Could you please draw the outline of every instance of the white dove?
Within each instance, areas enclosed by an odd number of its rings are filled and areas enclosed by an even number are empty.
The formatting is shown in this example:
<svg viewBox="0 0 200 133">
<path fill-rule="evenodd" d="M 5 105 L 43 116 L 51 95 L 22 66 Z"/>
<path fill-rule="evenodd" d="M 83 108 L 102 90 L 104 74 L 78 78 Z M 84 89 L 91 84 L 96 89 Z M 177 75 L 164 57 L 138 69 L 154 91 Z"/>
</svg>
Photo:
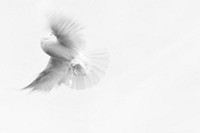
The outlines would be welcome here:
<svg viewBox="0 0 200 133">
<path fill-rule="evenodd" d="M 60 16 L 52 16 L 49 20 L 49 24 L 51 31 L 49 36 L 41 39 L 41 47 L 45 53 L 50 56 L 49 62 L 47 66 L 38 76 L 33 82 L 23 89 L 31 88 L 32 90 L 45 91 L 49 91 L 63 83 L 67 86 L 71 88 L 80 89 L 88 88 L 98 83 L 99 79 L 105 74 L 106 69 L 108 65 L 108 53 L 104 50 L 96 50 L 84 55 L 83 51 L 84 45 L 79 33 L 81 29 L 76 23 L 66 17 Z"/>
</svg>

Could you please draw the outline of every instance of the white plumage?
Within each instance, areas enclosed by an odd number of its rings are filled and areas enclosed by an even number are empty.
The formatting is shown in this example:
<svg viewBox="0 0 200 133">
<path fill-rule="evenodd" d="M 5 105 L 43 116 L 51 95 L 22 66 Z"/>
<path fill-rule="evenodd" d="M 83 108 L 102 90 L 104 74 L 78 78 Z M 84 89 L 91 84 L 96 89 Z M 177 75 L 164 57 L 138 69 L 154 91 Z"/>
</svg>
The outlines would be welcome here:
<svg viewBox="0 0 200 133">
<path fill-rule="evenodd" d="M 93 51 L 87 54 L 83 54 L 84 43 L 79 34 L 81 29 L 77 24 L 66 17 L 56 15 L 50 17 L 49 21 L 49 25 L 51 30 L 51 34 L 47 37 L 41 39 L 41 47 L 45 53 L 49 55 L 50 59 L 48 64 L 46 68 L 42 71 L 34 81 L 23 89 L 30 88 L 33 90 L 45 91 L 49 91 L 57 86 L 61 84 L 65 84 L 67 86 L 71 88 L 80 89 L 88 88 L 98 83 L 99 79 L 103 76 L 106 70 L 108 63 L 108 53 L 104 50 L 99 50 Z"/>
</svg>

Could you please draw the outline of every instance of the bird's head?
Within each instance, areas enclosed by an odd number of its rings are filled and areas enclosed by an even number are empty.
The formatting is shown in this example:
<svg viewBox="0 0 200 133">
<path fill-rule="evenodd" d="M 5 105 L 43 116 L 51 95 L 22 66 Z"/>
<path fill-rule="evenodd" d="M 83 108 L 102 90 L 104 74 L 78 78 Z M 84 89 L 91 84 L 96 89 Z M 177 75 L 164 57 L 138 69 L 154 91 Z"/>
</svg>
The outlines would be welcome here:
<svg viewBox="0 0 200 133">
<path fill-rule="evenodd" d="M 57 42 L 57 38 L 54 34 L 50 33 L 46 35 L 41 39 L 41 46 L 44 50 L 44 46 L 45 47 L 51 44 L 55 44 Z"/>
<path fill-rule="evenodd" d="M 48 42 L 56 42 L 57 41 L 57 37 L 52 33 L 48 33 L 50 34 L 44 36 L 41 40 L 41 44 L 44 44 Z"/>
</svg>

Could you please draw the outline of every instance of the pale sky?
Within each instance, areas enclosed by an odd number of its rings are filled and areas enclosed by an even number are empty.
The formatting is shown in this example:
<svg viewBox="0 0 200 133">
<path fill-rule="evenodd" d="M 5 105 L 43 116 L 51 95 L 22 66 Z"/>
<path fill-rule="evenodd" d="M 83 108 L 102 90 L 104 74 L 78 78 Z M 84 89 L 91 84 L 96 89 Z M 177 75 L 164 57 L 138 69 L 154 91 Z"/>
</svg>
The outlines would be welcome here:
<svg viewBox="0 0 200 133">
<path fill-rule="evenodd" d="M 196 0 L 83 0 L 6 0 L 0 2 L 0 30 L 1 41 L 0 58 L 1 63 L 0 68 L 0 133 L 200 133 L 200 37 L 200 1 Z M 55 10 L 63 12 L 72 18 L 76 20 L 85 27 L 83 34 L 86 41 L 86 46 L 88 50 L 103 48 L 107 48 L 110 56 L 110 62 L 109 67 L 105 76 L 97 85 L 91 88 L 83 90 L 73 90 L 63 85 L 47 94 L 43 93 L 31 93 L 19 90 L 29 84 L 45 67 L 49 58 L 40 47 L 40 40 L 47 31 L 45 15 Z"/>
</svg>

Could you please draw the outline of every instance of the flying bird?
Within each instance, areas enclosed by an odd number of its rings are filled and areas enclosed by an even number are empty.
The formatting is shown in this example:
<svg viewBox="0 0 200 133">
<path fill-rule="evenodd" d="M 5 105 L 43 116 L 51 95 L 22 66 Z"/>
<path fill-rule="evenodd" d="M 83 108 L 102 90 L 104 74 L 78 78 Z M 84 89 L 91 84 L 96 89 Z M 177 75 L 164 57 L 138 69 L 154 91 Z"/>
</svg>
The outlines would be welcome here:
<svg viewBox="0 0 200 133">
<path fill-rule="evenodd" d="M 80 31 L 82 30 L 82 27 L 78 25 L 75 21 L 73 21 L 67 17 L 56 15 L 52 15 L 49 19 L 48 24 L 49 22 L 49 27 L 50 31 L 49 35 L 41 39 L 41 48 L 46 54 L 50 56 L 49 62 L 44 70 L 38 75 L 34 81 L 24 88 L 25 89 L 30 88 L 33 92 L 34 90 L 43 91 L 49 91 L 58 86 L 64 84 L 70 88 L 77 89 L 83 89 L 91 87 L 99 82 L 100 78 L 104 75 L 108 65 L 108 54 L 106 50 L 95 50 L 89 53 L 84 52 L 85 45 L 84 41 L 81 37 Z"/>
</svg>

